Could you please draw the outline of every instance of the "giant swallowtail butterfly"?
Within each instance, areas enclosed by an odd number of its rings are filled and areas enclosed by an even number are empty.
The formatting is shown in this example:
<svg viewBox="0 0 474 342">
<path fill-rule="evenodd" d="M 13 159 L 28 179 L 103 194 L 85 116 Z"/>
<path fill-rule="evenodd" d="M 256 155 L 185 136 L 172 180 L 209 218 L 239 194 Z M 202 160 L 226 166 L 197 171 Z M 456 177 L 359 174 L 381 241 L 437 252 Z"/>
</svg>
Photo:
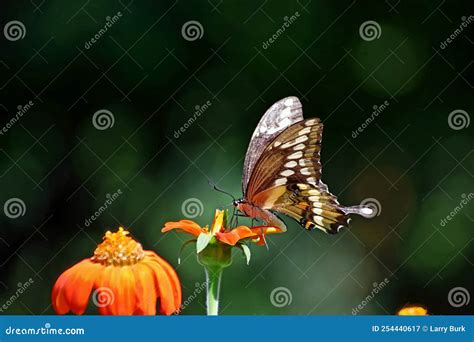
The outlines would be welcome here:
<svg viewBox="0 0 474 342">
<path fill-rule="evenodd" d="M 347 207 L 341 206 L 334 195 L 330 193 L 327 186 L 321 180 L 321 169 L 320 156 L 323 125 L 319 118 L 304 119 L 301 102 L 295 97 L 287 97 L 273 104 L 262 117 L 253 134 L 245 158 L 242 181 L 243 198 L 235 201 L 234 205 L 246 216 L 262 220 L 268 225 L 279 227 L 286 232 L 286 226 L 274 213 L 280 213 L 288 216 L 297 221 L 300 225 L 309 230 L 317 228 L 329 233 L 337 233 L 340 228 L 348 225 L 349 219 L 348 214 L 357 214 L 368 217 L 372 214 L 372 208 L 359 206 Z"/>
</svg>

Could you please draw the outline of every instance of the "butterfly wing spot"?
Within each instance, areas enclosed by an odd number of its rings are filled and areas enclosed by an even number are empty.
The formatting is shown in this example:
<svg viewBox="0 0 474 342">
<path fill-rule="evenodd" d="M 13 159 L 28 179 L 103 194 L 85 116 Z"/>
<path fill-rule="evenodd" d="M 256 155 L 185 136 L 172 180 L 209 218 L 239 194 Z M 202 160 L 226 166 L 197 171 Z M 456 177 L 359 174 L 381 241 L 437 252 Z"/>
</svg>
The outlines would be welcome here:
<svg viewBox="0 0 474 342">
<path fill-rule="evenodd" d="M 305 126 L 313 126 L 318 123 L 320 122 L 320 120 L 316 118 L 317 119 L 313 119 L 307 120 L 305 122 Z"/>
<path fill-rule="evenodd" d="M 287 182 L 287 178 L 285 177 L 277 179 L 276 179 L 274 183 L 275 186 L 285 185 Z"/>
<path fill-rule="evenodd" d="M 302 136 L 300 135 L 305 135 L 311 132 L 312 128 L 313 127 L 305 127 L 305 128 L 299 131 L 298 134 L 298 135 Z"/>
<path fill-rule="evenodd" d="M 306 168 L 302 168 L 300 171 L 301 174 L 307 176 L 314 174 L 315 172 L 314 168 L 308 167 L 304 167 Z"/>
<path fill-rule="evenodd" d="M 319 149 L 318 149 L 315 147 L 310 147 L 306 149 L 305 149 L 304 153 L 304 157 L 308 159 L 311 159 L 317 150 L 319 153 Z"/>
<path fill-rule="evenodd" d="M 317 215 L 313 216 L 313 222 L 321 226 L 324 226 L 324 218 L 320 216 L 315 216 Z"/>
<path fill-rule="evenodd" d="M 281 176 L 288 177 L 296 173 L 292 170 L 288 169 L 280 173 Z"/>
<path fill-rule="evenodd" d="M 311 166 L 312 164 L 311 160 L 307 159 L 301 159 L 298 161 L 299 165 L 299 166 L 304 167 Z"/>
<path fill-rule="evenodd" d="M 288 168 L 292 168 L 298 165 L 299 164 L 295 161 L 289 161 L 291 162 L 287 162 L 286 164 L 283 165 Z"/>
<path fill-rule="evenodd" d="M 277 147 L 281 145 L 282 143 L 280 141 L 276 141 L 273 145 L 275 147 Z"/>
<path fill-rule="evenodd" d="M 296 152 L 292 154 L 291 154 L 286 158 L 290 160 L 299 159 L 303 156 L 303 152 L 301 151 L 297 151 L 299 152 Z"/>
<path fill-rule="evenodd" d="M 281 149 L 285 149 L 301 143 L 306 141 L 309 139 L 307 135 L 303 135 L 291 141 L 287 142 L 280 147 Z"/>
<path fill-rule="evenodd" d="M 293 150 L 297 151 L 300 150 L 305 150 L 303 149 L 307 146 L 303 144 L 300 144 L 296 145 L 294 148 L 293 146 Z"/>
</svg>

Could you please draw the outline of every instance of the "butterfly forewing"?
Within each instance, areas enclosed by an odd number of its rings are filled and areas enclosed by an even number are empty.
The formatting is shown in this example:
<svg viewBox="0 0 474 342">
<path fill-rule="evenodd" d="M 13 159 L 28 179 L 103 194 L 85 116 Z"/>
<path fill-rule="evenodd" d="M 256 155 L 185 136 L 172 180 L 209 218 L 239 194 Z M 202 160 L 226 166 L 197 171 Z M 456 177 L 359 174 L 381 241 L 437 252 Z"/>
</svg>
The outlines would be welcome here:
<svg viewBox="0 0 474 342">
<path fill-rule="evenodd" d="M 292 125 L 303 120 L 302 106 L 300 101 L 295 97 L 287 97 L 273 104 L 262 117 L 254 132 L 246 154 L 244 165 L 242 181 L 242 185 L 244 193 L 246 192 L 250 178 L 253 173 L 256 164 L 270 142 L 282 132 Z"/>
<path fill-rule="evenodd" d="M 248 185 L 247 194 L 248 198 L 265 190 L 280 185 L 302 183 L 309 183 L 318 184 L 321 177 L 321 171 L 320 156 L 322 136 L 322 124 L 318 118 L 301 121 L 291 126 L 275 138 L 272 142 L 268 144 L 255 167 Z"/>
</svg>

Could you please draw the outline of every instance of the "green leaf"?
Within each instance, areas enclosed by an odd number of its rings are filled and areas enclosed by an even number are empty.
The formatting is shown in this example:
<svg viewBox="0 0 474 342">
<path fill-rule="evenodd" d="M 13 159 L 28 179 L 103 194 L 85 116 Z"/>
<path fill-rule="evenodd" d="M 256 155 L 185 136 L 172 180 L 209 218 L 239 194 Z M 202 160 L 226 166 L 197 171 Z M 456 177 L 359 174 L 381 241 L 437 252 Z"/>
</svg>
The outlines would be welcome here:
<svg viewBox="0 0 474 342">
<path fill-rule="evenodd" d="M 197 241 L 196 248 L 196 252 L 199 253 L 206 248 L 210 241 L 212 237 L 213 236 L 209 233 L 202 233 L 198 236 Z"/>
<path fill-rule="evenodd" d="M 251 252 L 248 246 L 244 244 L 241 245 L 242 250 L 245 255 L 247 263 L 248 266 L 250 261 L 251 256 Z"/>
</svg>

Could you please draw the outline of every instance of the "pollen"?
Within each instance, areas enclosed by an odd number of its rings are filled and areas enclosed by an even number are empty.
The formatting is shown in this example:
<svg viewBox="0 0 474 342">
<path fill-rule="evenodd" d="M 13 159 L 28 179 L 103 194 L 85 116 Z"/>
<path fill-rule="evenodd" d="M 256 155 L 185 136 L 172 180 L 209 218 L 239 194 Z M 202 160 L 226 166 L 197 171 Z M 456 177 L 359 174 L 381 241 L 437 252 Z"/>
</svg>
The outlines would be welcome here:
<svg viewBox="0 0 474 342">
<path fill-rule="evenodd" d="M 103 242 L 97 246 L 91 261 L 107 266 L 111 265 L 116 266 L 132 265 L 140 261 L 144 258 L 145 254 L 140 243 L 139 243 L 129 236 L 129 232 L 120 227 L 118 231 L 114 233 L 108 230 L 103 238 Z"/>
</svg>

